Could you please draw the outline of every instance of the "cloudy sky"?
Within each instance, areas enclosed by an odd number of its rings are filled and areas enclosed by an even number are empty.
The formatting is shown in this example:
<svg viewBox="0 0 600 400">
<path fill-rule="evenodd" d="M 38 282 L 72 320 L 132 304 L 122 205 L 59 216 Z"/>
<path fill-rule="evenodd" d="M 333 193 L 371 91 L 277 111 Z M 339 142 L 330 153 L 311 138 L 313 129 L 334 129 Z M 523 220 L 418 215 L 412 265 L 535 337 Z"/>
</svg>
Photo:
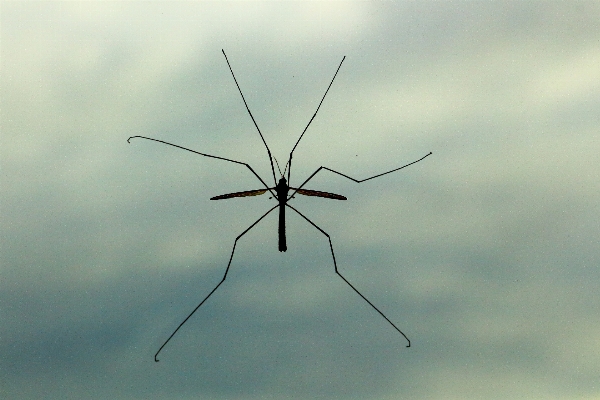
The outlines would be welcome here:
<svg viewBox="0 0 600 400">
<path fill-rule="evenodd" d="M 600 399 L 600 7 L 597 2 L 395 3 L 343 2 L 1 2 L 0 269 L 0 398 L 189 399 Z M 209 154 L 249 163 L 264 179 L 273 179 L 265 149 L 247 113 L 222 53 L 224 48 L 253 115 L 275 157 L 281 165 L 314 112 L 342 57 L 347 56 L 318 114 L 294 154 L 293 186 L 323 165 L 359 179 L 393 169 L 433 152 L 432 156 L 401 171 L 359 184 L 329 172 L 320 172 L 307 187 L 346 195 L 348 202 L 302 197 L 291 203 L 331 236 L 340 271 L 410 337 L 412 346 L 335 274 L 327 238 L 296 214 L 287 212 L 288 252 L 277 252 L 277 214 L 270 214 L 238 242 L 227 280 L 162 351 L 159 364 L 152 357 L 173 330 L 223 277 L 235 238 L 276 203 L 268 195 L 210 202 L 210 196 L 262 187 L 246 168 L 145 140 L 127 142 L 128 136 L 147 135 Z"/>
</svg>

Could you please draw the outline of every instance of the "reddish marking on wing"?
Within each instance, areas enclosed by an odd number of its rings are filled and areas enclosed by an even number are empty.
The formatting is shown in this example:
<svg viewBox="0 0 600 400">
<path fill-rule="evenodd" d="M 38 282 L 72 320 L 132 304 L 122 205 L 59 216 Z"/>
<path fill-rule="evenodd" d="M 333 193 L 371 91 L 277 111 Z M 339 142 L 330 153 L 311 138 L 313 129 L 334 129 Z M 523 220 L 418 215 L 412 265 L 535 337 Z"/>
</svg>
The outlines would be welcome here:
<svg viewBox="0 0 600 400">
<path fill-rule="evenodd" d="M 347 198 L 343 196 L 337 194 L 326 192 L 313 190 L 303 189 L 297 189 L 297 193 L 307 196 L 314 196 L 327 198 L 341 200 L 347 200 Z M 295 190 L 294 188 L 290 188 L 291 190 Z"/>
<path fill-rule="evenodd" d="M 232 198 L 236 197 L 240 197 L 255 196 L 264 194 L 267 190 L 268 189 L 262 189 L 258 190 L 255 190 L 239 192 L 232 193 L 220 195 L 218 196 L 212 197 L 211 200 L 216 200 Z"/>
</svg>

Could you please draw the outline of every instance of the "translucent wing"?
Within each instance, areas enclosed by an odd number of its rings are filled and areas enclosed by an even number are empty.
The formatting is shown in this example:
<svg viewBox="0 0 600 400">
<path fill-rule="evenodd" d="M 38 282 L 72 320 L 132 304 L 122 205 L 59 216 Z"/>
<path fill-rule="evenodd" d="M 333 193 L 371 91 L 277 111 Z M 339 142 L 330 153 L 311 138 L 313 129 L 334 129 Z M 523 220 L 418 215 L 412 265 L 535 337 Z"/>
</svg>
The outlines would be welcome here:
<svg viewBox="0 0 600 400">
<path fill-rule="evenodd" d="M 240 197 L 255 196 L 264 194 L 267 190 L 268 189 L 261 189 L 259 190 L 254 190 L 239 192 L 232 193 L 216 196 L 211 198 L 211 200 L 216 200 L 232 198 L 236 197 Z"/>
<path fill-rule="evenodd" d="M 289 188 L 292 190 L 296 190 L 296 194 L 297 193 L 307 196 L 314 196 L 327 198 L 341 200 L 347 200 L 347 198 L 343 196 L 336 194 L 327 192 L 312 190 L 305 189 L 301 189 Z"/>
</svg>

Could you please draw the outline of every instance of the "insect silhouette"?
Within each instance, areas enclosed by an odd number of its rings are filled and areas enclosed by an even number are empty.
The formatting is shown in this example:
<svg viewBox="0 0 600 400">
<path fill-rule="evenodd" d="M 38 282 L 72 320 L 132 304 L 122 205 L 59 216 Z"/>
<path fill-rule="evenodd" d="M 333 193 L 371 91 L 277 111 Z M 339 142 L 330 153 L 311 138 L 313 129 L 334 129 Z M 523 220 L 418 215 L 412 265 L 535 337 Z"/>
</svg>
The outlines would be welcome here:
<svg viewBox="0 0 600 400">
<path fill-rule="evenodd" d="M 260 189 L 231 193 L 213 197 L 210 200 L 217 200 L 260 195 L 269 192 L 278 204 L 271 208 L 240 234 L 236 237 L 227 267 L 221 280 L 213 289 L 179 325 L 157 351 L 155 355 L 155 361 L 159 362 L 157 356 L 178 331 L 220 286 L 226 280 L 238 240 L 255 226 L 276 208 L 279 208 L 278 241 L 279 252 L 287 251 L 285 228 L 285 213 L 286 207 L 297 213 L 328 239 L 334 266 L 335 272 L 345 282 L 376 311 L 397 331 L 405 338 L 408 343 L 406 347 L 410 347 L 410 339 L 393 323 L 370 301 L 339 272 L 336 261 L 330 235 L 295 208 L 288 203 L 297 194 L 339 200 L 346 200 L 346 197 L 334 193 L 305 189 L 304 187 L 319 171 L 326 170 L 344 177 L 358 183 L 364 182 L 399 170 L 416 163 L 431 155 L 431 152 L 417 160 L 397 168 L 362 180 L 358 180 L 335 170 L 322 166 L 315 171 L 302 183 L 297 187 L 290 187 L 293 153 L 317 114 L 345 59 L 345 55 L 337 69 L 315 112 L 304 129 L 291 151 L 286 165 L 282 174 L 276 159 L 273 156 L 250 110 L 224 51 L 222 49 L 223 54 L 245 106 L 260 136 L 268 154 L 275 186 L 271 187 L 259 176 L 249 164 L 239 161 L 217 156 L 206 154 L 181 146 L 161 140 L 143 136 L 133 136 L 128 138 L 128 144 L 132 138 L 145 139 L 161 143 L 198 154 L 207 157 L 234 163 L 247 167 L 261 183 L 264 188 Z M 276 178 L 273 160 L 275 160 L 281 179 Z M 284 177 L 287 170 L 287 179 Z"/>
</svg>

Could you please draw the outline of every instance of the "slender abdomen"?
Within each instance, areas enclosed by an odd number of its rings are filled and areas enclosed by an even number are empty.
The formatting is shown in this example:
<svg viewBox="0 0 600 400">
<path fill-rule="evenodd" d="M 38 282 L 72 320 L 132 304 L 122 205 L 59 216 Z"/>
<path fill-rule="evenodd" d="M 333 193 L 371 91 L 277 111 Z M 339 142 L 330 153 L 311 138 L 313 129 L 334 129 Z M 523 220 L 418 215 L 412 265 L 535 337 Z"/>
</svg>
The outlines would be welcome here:
<svg viewBox="0 0 600 400">
<path fill-rule="evenodd" d="M 279 251 L 284 253 L 287 249 L 286 241 L 285 226 L 285 206 L 284 204 L 280 204 L 279 209 L 279 225 L 278 229 L 279 239 Z"/>
</svg>

